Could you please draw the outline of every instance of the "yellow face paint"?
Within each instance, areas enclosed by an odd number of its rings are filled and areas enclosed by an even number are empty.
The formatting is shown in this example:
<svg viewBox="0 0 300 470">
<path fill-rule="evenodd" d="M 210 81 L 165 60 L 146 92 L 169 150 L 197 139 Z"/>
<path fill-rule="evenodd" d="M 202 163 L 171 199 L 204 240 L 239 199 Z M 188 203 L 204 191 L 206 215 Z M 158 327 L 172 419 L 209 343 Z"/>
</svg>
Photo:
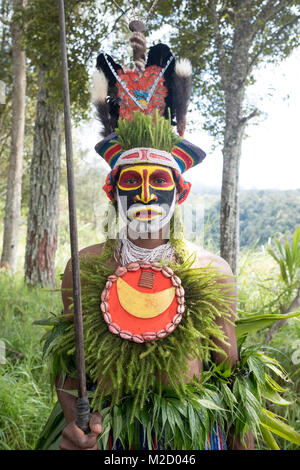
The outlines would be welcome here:
<svg viewBox="0 0 300 470">
<path fill-rule="evenodd" d="M 133 198 L 133 202 L 139 202 L 147 204 L 158 200 L 160 191 L 173 191 L 175 187 L 172 171 L 168 168 L 157 165 L 137 165 L 123 169 L 120 174 L 118 184 L 119 190 L 129 192 L 136 192 Z"/>
</svg>

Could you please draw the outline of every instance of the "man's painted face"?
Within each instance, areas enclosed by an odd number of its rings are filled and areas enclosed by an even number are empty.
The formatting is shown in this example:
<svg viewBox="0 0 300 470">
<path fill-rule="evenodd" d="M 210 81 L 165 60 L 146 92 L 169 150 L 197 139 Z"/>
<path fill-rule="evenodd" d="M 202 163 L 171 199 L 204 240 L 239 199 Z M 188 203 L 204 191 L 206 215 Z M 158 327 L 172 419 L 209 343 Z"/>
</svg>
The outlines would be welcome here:
<svg viewBox="0 0 300 470">
<path fill-rule="evenodd" d="M 117 185 L 118 204 L 120 212 L 126 223 L 131 225 L 132 229 L 137 232 L 150 232 L 158 230 L 164 226 L 169 221 L 173 214 L 175 205 L 176 195 L 176 188 L 172 172 L 169 168 L 157 165 L 135 165 L 121 170 Z"/>
</svg>

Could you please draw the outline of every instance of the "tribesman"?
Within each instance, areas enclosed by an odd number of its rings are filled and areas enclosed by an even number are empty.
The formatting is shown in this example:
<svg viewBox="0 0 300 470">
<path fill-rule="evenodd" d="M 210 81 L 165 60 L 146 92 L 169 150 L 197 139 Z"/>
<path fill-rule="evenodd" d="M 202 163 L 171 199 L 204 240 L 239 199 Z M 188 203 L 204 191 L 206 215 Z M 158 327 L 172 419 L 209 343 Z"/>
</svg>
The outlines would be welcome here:
<svg viewBox="0 0 300 470">
<path fill-rule="evenodd" d="M 270 383 L 266 370 L 273 360 L 252 349 L 239 358 L 235 330 L 236 292 L 231 269 L 225 260 L 185 241 L 180 215 L 180 206 L 189 195 L 191 185 L 183 176 L 184 172 L 200 163 L 206 155 L 203 151 L 183 138 L 191 89 L 191 66 L 187 60 L 176 61 L 168 46 L 161 44 L 151 47 L 146 62 L 143 24 L 131 25 L 134 32 L 131 42 L 135 51 L 135 70 L 125 70 L 104 52 L 97 59 L 92 98 L 103 127 L 102 139 L 94 148 L 111 168 L 103 188 L 110 201 L 106 224 L 106 241 L 80 250 L 80 266 L 86 371 L 91 412 L 89 433 L 85 434 L 76 424 L 76 393 L 78 382 L 74 356 L 75 346 L 74 335 L 71 261 L 67 264 L 62 281 L 63 314 L 53 320 L 54 328 L 47 334 L 45 349 L 52 360 L 52 377 L 56 384 L 58 401 L 37 445 L 37 449 L 89 450 L 106 449 L 115 450 L 187 449 L 200 450 L 253 449 L 253 433 L 262 433 L 272 448 L 277 448 L 269 434 L 272 417 L 263 412 L 261 400 L 265 389 L 270 397 Z"/>
</svg>

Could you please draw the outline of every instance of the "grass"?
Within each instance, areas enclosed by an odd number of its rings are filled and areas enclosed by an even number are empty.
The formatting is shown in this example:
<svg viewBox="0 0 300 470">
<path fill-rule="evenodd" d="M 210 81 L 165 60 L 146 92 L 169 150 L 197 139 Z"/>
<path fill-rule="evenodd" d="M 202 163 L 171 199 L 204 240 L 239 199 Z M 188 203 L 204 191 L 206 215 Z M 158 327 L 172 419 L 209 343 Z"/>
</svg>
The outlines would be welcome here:
<svg viewBox="0 0 300 470">
<path fill-rule="evenodd" d="M 270 405 L 271 412 L 272 411 L 279 414 L 286 419 L 289 424 L 294 427 L 294 429 L 300 433 L 300 340 L 300 321 L 297 319 L 292 319 L 275 335 L 271 345 L 274 349 L 272 352 L 273 357 L 275 357 L 289 373 L 290 383 L 282 385 L 288 389 L 285 393 L 285 398 L 288 400 L 293 401 L 293 405 L 286 407 L 275 405 Z M 280 439 L 278 441 L 281 448 L 285 450 L 299 450 L 299 447 L 293 444 Z"/>
<path fill-rule="evenodd" d="M 280 283 L 279 278 L 280 273 L 279 268 L 272 257 L 265 253 L 264 249 L 251 250 L 242 254 L 240 258 L 239 287 L 239 307 L 241 311 L 257 313 L 280 313 L 280 307 L 279 302 L 274 302 L 279 292 Z M 300 432 L 300 318 L 295 319 L 291 319 L 277 332 L 269 345 L 269 349 L 266 353 L 278 360 L 283 367 L 287 372 L 290 379 L 290 383 L 281 383 L 281 386 L 286 389 L 284 396 L 285 400 L 294 402 L 291 406 L 282 406 L 269 403 L 268 408 L 273 412 L 286 419 L 289 424 L 297 431 Z M 249 338 L 248 342 L 254 344 L 259 344 L 264 345 L 266 330 L 257 333 Z M 276 438 L 279 446 L 282 450 L 299 450 L 299 447 L 280 438 Z M 260 447 L 264 449 L 264 444 L 260 443 Z"/>
<path fill-rule="evenodd" d="M 0 339 L 6 343 L 6 364 L 0 365 L 0 449 L 32 449 L 47 418 L 52 408 L 54 399 L 51 393 L 47 368 L 42 359 L 40 340 L 45 331 L 39 326 L 32 325 L 35 320 L 49 316 L 51 311 L 59 311 L 62 306 L 59 292 L 42 289 L 30 289 L 23 284 L 23 280 L 18 276 L 13 277 L 1 272 L 0 277 L 0 288 L 1 292 L 0 303 Z"/>
</svg>

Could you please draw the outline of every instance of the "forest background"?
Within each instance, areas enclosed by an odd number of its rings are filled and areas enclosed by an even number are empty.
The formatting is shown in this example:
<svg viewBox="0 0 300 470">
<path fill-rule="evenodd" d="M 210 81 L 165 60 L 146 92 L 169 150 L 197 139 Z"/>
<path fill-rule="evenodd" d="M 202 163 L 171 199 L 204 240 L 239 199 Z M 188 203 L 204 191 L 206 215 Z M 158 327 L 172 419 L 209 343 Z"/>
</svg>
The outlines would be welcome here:
<svg viewBox="0 0 300 470">
<path fill-rule="evenodd" d="M 5 85 L 5 100 L 0 101 L 0 241 L 2 246 L 8 192 L 20 193 L 20 206 L 17 210 L 17 243 L 15 247 L 15 265 L 12 269 L 2 257 L 0 276 L 0 344 L 5 346 L 5 357 L 0 355 L 0 449 L 29 449 L 33 447 L 55 400 L 51 393 L 47 369 L 43 362 L 40 340 L 44 332 L 41 327 L 32 325 L 35 321 L 61 311 L 60 284 L 61 275 L 70 256 L 66 173 L 63 140 L 57 10 L 55 6 L 45 15 L 49 1 L 1 0 L 0 10 L 1 60 L 0 79 Z M 282 190 L 240 190 L 238 205 L 239 239 L 234 255 L 240 258 L 236 268 L 239 290 L 239 314 L 283 314 L 299 310 L 300 280 L 300 235 L 296 228 L 300 226 L 300 189 Z M 107 170 L 90 157 L 80 135 L 81 125 L 94 127 L 89 91 L 90 77 L 100 43 L 111 51 L 129 36 L 119 11 L 113 3 L 67 1 L 71 97 L 73 106 L 76 192 L 79 233 L 79 248 L 104 241 L 103 218 L 107 205 L 106 197 L 101 189 Z M 284 396 L 294 404 L 281 410 L 276 404 L 269 404 L 270 409 L 286 417 L 289 423 L 300 432 L 300 368 L 300 322 L 295 318 L 278 322 L 271 327 L 255 333 L 248 339 L 250 344 L 258 343 L 272 348 L 272 353 L 285 367 L 291 379 Z M 274 23 L 262 35 L 262 39 L 253 48 L 253 60 L 265 46 L 264 64 L 284 60 L 298 46 L 299 32 L 296 27 L 299 16 L 299 2 L 265 1 L 251 3 L 256 5 L 251 18 L 262 16 L 263 7 L 276 8 Z M 186 205 L 187 213 L 192 214 L 192 223 L 186 233 L 187 238 L 215 253 L 220 253 L 220 211 L 224 195 L 219 188 L 209 188 L 195 184 Z M 152 20 L 153 31 L 162 27 L 162 18 L 169 18 L 171 27 L 175 20 L 174 11 L 183 15 L 184 21 L 196 23 L 202 14 L 207 15 L 206 7 L 217 7 L 216 11 L 221 19 L 221 33 L 226 23 L 232 36 L 241 14 L 237 2 L 162 2 Z M 225 92 L 216 85 L 216 68 L 209 86 L 201 86 L 201 72 L 196 69 L 196 97 L 192 104 L 191 126 L 195 129 L 199 122 L 193 113 L 202 112 L 200 119 L 218 143 L 224 135 L 224 114 L 220 117 L 220 101 Z M 23 99 L 26 106 L 24 117 L 25 129 L 22 147 L 22 166 L 15 185 L 11 185 L 9 177 L 11 157 L 16 151 L 13 146 L 14 101 L 14 78 L 13 57 L 17 57 L 20 72 L 22 61 L 26 79 Z M 37 257 L 45 229 L 56 238 L 55 249 L 46 256 L 46 274 L 41 272 L 41 261 Z M 189 57 L 190 40 L 180 37 L 178 51 Z M 272 27 L 280 39 L 273 50 L 268 43 Z M 247 119 L 258 119 L 259 112 L 247 103 Z M 211 93 L 215 93 L 216 106 L 208 118 L 208 103 Z M 294 444 L 287 443 L 279 438 L 280 446 L 285 449 L 299 448 Z M 34 219 L 40 217 L 41 222 L 36 230 L 29 231 Z M 190 60 L 197 60 L 201 52 L 195 49 Z M 153 2 L 140 2 L 147 12 Z M 33 192 L 37 181 L 41 186 L 39 194 Z M 207 43 L 210 33 L 206 31 L 202 40 Z M 19 56 L 13 56 L 13 46 L 19 49 Z M 43 206 L 33 202 L 48 199 Z M 170 35 L 172 46 L 178 37 Z M 47 130 L 46 141 L 40 128 Z M 129 4 L 119 2 L 125 11 Z M 95 133 L 92 148 L 99 138 Z M 249 76 L 247 80 L 250 84 L 254 77 Z M 33 241 L 29 233 L 36 233 Z M 256 446 L 263 447 L 259 439 Z"/>
</svg>

